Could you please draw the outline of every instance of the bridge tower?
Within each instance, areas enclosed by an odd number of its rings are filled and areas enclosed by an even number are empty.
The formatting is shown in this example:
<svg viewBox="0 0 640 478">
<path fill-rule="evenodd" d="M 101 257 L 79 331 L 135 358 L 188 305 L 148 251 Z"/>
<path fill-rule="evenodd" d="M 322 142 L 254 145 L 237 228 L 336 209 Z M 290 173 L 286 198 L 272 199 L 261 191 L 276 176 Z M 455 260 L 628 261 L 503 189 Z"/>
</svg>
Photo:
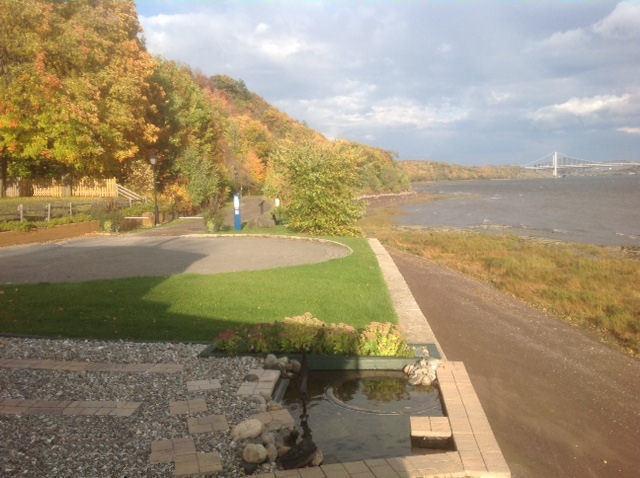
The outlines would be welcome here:
<svg viewBox="0 0 640 478">
<path fill-rule="evenodd" d="M 556 152 L 554 151 L 552 160 L 553 168 L 553 176 L 556 177 L 558 176 L 558 152 Z"/>
</svg>

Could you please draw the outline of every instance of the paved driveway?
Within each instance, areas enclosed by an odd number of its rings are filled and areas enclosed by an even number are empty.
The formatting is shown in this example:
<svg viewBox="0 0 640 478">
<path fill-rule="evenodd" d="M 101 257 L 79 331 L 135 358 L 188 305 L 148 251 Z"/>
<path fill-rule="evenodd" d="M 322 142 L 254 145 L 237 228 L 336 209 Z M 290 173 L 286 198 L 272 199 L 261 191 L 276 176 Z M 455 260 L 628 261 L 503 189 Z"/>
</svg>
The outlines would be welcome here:
<svg viewBox="0 0 640 478">
<path fill-rule="evenodd" d="M 278 267 L 317 263 L 346 256 L 350 253 L 348 248 L 335 244 L 304 240 L 277 238 L 249 237 L 203 237 L 130 235 L 83 238 L 60 243 L 10 247 L 0 249 L 0 283 L 78 282 L 90 280 L 144 276 L 167 276 L 182 273 L 208 274 L 267 269 Z"/>
</svg>

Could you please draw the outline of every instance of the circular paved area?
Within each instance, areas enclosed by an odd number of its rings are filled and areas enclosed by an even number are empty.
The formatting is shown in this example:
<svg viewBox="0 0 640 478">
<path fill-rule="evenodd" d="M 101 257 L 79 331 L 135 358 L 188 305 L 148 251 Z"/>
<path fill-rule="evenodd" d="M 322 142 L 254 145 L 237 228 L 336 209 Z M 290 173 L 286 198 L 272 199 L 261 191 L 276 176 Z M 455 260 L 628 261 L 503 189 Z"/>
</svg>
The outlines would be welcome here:
<svg viewBox="0 0 640 478">
<path fill-rule="evenodd" d="M 347 247 L 336 244 L 305 240 L 259 237 L 198 237 L 170 236 L 152 237 L 134 235 L 126 236 L 85 238 L 61 243 L 11 247 L 0 249 L 0 283 L 78 282 L 90 280 L 145 276 L 166 276 L 183 273 L 207 274 L 268 269 L 278 267 L 317 263 L 346 256 L 351 253 Z"/>
</svg>

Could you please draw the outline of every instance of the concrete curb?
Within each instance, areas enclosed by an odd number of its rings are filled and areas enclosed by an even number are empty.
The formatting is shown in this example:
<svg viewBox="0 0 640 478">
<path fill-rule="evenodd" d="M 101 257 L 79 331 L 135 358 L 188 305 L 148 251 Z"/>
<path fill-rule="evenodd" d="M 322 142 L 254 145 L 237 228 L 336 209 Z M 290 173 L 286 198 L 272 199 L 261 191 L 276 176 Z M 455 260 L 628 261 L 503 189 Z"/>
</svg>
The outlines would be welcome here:
<svg viewBox="0 0 640 478">
<path fill-rule="evenodd" d="M 421 310 L 402 275 L 391 257 L 379 240 L 374 238 L 369 238 L 368 242 L 376 257 L 386 283 L 399 320 L 399 325 L 409 344 L 416 344 L 434 343 L 438 349 L 443 360 L 447 360 L 444 352 L 424 315 Z"/>
</svg>

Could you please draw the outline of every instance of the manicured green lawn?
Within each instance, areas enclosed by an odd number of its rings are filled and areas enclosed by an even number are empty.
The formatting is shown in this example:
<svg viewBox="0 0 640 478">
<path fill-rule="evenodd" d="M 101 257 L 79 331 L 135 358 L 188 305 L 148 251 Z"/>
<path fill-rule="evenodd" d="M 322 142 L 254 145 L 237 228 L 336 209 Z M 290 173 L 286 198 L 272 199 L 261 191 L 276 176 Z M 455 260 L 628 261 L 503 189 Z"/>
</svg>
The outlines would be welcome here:
<svg viewBox="0 0 640 478">
<path fill-rule="evenodd" d="M 326 322 L 344 322 L 360 327 L 372 321 L 397 321 L 387 290 L 373 253 L 364 239 L 341 237 L 340 241 L 350 246 L 355 252 L 348 257 L 319 264 L 261 271 L 206 275 L 186 274 L 163 278 L 135 278 L 68 284 L 49 284 L 0 286 L 0 333 L 113 339 L 122 338 L 145 340 L 208 341 L 221 330 L 244 323 L 266 322 L 309 311 Z"/>
</svg>

